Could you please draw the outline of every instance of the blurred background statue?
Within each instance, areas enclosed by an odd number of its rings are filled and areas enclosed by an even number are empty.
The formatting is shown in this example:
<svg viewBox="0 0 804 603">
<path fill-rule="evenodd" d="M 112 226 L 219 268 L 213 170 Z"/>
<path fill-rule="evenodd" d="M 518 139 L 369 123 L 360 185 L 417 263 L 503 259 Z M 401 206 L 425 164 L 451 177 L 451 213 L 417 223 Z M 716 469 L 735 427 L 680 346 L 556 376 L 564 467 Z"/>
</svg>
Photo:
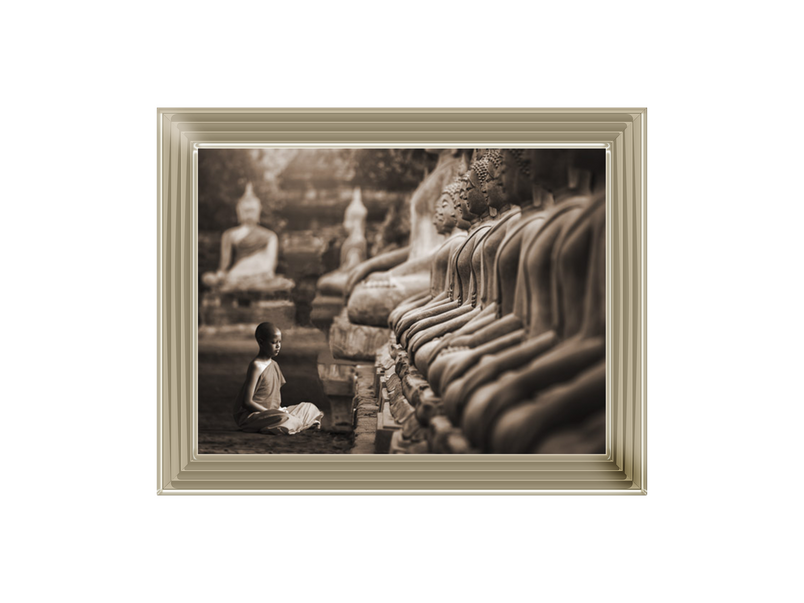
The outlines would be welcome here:
<svg viewBox="0 0 804 603">
<path fill-rule="evenodd" d="M 411 218 L 411 233 L 408 247 L 374 257 L 352 269 L 349 274 L 344 292 L 348 297 L 348 318 L 354 324 L 386 327 L 390 312 L 402 301 L 414 295 L 424 293 L 430 289 L 430 270 L 434 255 L 447 237 L 437 232 L 433 220 L 436 204 L 446 186 L 461 172 L 465 170 L 463 151 L 455 149 L 444 149 L 439 151 L 438 161 L 433 171 L 424 178 L 412 195 L 410 204 Z"/>
<path fill-rule="evenodd" d="M 209 272 L 203 275 L 203 283 L 216 290 L 226 291 L 239 290 L 277 290 L 291 288 L 294 284 L 289 280 L 275 275 L 278 258 L 278 237 L 274 232 L 260 225 L 261 203 L 254 193 L 250 181 L 243 196 L 238 201 L 236 208 L 239 225 L 224 232 L 222 236 L 220 265 L 217 272 Z"/>
<path fill-rule="evenodd" d="M 340 254 L 340 264 L 338 269 L 322 276 L 317 283 L 317 290 L 324 295 L 339 295 L 343 294 L 349 271 L 366 259 L 367 251 L 367 243 L 365 234 L 367 210 L 362 201 L 361 189 L 356 187 L 353 193 L 352 200 L 345 211 L 343 225 L 347 233 L 347 237 L 341 247 Z"/>
</svg>

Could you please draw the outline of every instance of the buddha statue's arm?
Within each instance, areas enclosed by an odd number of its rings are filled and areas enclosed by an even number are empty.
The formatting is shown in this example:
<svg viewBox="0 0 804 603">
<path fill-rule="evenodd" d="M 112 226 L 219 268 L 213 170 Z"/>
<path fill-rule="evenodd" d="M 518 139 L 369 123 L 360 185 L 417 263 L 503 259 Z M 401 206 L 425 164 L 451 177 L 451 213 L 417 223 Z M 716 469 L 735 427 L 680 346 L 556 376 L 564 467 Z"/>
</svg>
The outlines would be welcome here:
<svg viewBox="0 0 804 603">
<path fill-rule="evenodd" d="M 231 262 L 232 250 L 232 244 L 230 231 L 225 231 L 222 236 L 221 243 L 221 257 L 219 267 L 219 273 L 225 273 L 229 268 Z"/>
<path fill-rule="evenodd" d="M 270 238 L 266 247 L 266 257 L 269 259 L 267 268 L 271 277 L 275 275 L 278 264 L 278 236 L 272 232 L 273 235 Z"/>
<path fill-rule="evenodd" d="M 350 271 L 346 283 L 344 290 L 345 295 L 348 297 L 356 285 L 371 273 L 383 270 L 388 270 L 402 263 L 407 259 L 410 250 L 409 246 L 393 251 L 381 254 L 359 264 Z"/>
<path fill-rule="evenodd" d="M 472 348 L 475 348 L 500 337 L 502 337 L 516 330 L 521 329 L 523 325 L 520 319 L 512 313 L 500 319 L 496 319 L 487 324 L 482 328 L 470 335 L 467 345 Z"/>
<path fill-rule="evenodd" d="M 406 261 L 388 271 L 388 275 L 398 277 L 410 274 L 429 271 L 434 259 L 435 254 L 434 252 L 412 261 Z"/>
<path fill-rule="evenodd" d="M 389 315 L 389 326 L 393 329 L 404 314 L 411 310 L 419 308 L 433 299 L 433 296 L 430 291 L 425 291 L 408 298 L 402 302 Z"/>
</svg>

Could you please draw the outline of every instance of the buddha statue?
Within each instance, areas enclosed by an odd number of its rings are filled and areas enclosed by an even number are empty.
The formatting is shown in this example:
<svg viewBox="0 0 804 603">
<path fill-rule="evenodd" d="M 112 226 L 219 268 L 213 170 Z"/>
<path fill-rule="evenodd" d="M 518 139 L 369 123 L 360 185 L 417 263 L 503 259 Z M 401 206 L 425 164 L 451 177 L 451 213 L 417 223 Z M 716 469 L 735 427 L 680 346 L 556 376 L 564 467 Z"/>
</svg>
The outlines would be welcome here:
<svg viewBox="0 0 804 603">
<path fill-rule="evenodd" d="M 447 282 L 453 276 L 450 267 L 450 259 L 457 248 L 467 236 L 467 230 L 470 225 L 461 215 L 459 194 L 460 184 L 458 177 L 444 189 L 436 205 L 433 221 L 436 231 L 447 238 L 435 254 L 431 268 L 430 288 L 425 292 L 404 300 L 389 316 L 389 325 L 393 328 L 401 316 L 410 311 L 420 307 L 441 296 L 446 297 Z"/>
<path fill-rule="evenodd" d="M 344 295 L 348 296 L 347 313 L 351 323 L 373 326 L 386 327 L 390 313 L 401 302 L 418 294 L 426 293 L 430 285 L 430 267 L 436 250 L 444 240 L 444 236 L 437 233 L 432 222 L 435 204 L 446 186 L 464 167 L 463 152 L 453 149 L 439 150 L 438 162 L 433 172 L 426 176 L 411 197 L 411 235 L 408 247 L 375 257 L 354 267 L 347 278 Z"/>
<path fill-rule="evenodd" d="M 561 156 L 555 155 L 553 166 L 564 168 L 557 172 L 542 169 L 542 174 L 534 173 L 553 194 L 556 206 L 540 219 L 535 219 L 523 227 L 518 260 L 507 258 L 505 245 L 500 251 L 498 267 L 502 285 L 499 289 L 498 309 L 504 312 L 510 308 L 511 313 L 473 334 L 476 345 L 469 353 L 463 353 L 450 363 L 448 356 L 444 355 L 440 388 L 443 393 L 444 409 L 454 422 L 460 422 L 467 399 L 482 385 L 494 381 L 505 372 L 516 369 L 556 345 L 561 335 L 568 336 L 571 330 L 560 331 L 557 326 L 559 319 L 554 282 L 556 265 L 554 258 L 557 247 L 592 201 L 592 193 L 587 189 L 588 180 L 577 178 L 579 171 L 560 162 Z M 577 286 L 571 291 L 565 286 L 569 307 L 567 313 L 576 313 L 583 294 L 583 278 L 580 291 Z M 589 268 L 586 260 L 582 259 L 578 261 L 580 273 Z M 511 280 L 508 272 L 516 263 L 517 277 Z M 516 282 L 513 289 L 504 285 L 506 281 Z M 577 324 L 577 320 L 569 320 L 570 330 Z M 533 166 L 538 164 L 537 158 L 532 161 Z"/>
<path fill-rule="evenodd" d="M 511 350 L 504 374 L 472 391 L 462 412 L 461 426 L 467 439 L 480 450 L 510 449 L 511 425 L 520 424 L 522 413 L 516 413 L 517 420 L 510 419 L 498 426 L 498 420 L 512 412 L 515 408 L 554 386 L 575 380 L 582 373 L 605 361 L 605 194 L 602 169 L 595 174 L 600 185 L 591 200 L 554 243 L 551 295 L 553 308 L 552 328 L 536 337 L 544 339 L 541 350 L 525 349 L 530 341 Z M 577 403 L 578 395 L 570 393 L 558 397 L 577 402 L 567 403 L 574 411 L 561 409 L 547 419 L 542 408 L 537 414 L 551 427 L 566 419 L 565 412 L 576 418 L 583 418 L 589 410 L 599 409 L 601 397 L 596 395 Z M 539 267 L 534 254 L 526 258 L 524 276 L 532 275 Z M 595 374 L 583 381 L 583 392 L 600 386 L 599 374 Z M 519 450 L 534 447 L 534 440 L 525 438 L 528 444 L 517 444 Z M 534 303 L 528 308 L 529 312 L 538 311 L 540 304 Z"/>
<path fill-rule="evenodd" d="M 223 232 L 221 244 L 221 258 L 218 271 L 203 274 L 202 281 L 214 290 L 226 291 L 247 290 L 273 291 L 293 288 L 293 281 L 275 275 L 278 258 L 278 237 L 274 232 L 260 225 L 261 202 L 254 194 L 252 184 L 248 183 L 245 192 L 236 205 L 236 209 L 239 225 Z"/>
<path fill-rule="evenodd" d="M 317 290 L 324 295 L 343 295 L 349 271 L 366 259 L 367 243 L 365 236 L 367 210 L 362 201 L 361 188 L 356 187 L 353 192 L 352 200 L 345 210 L 343 225 L 347 233 L 347 237 L 340 248 L 340 264 L 338 269 L 322 276 L 317 283 Z"/>
</svg>

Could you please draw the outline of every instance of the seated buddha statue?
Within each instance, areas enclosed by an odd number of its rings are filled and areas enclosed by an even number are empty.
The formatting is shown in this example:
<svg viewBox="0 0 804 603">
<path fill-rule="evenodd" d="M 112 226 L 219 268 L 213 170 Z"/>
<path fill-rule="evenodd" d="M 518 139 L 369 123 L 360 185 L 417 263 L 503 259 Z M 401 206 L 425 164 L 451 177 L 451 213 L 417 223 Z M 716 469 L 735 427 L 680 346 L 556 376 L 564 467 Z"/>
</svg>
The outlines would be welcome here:
<svg viewBox="0 0 804 603">
<path fill-rule="evenodd" d="M 325 295 L 343 295 L 345 285 L 350 270 L 366 259 L 367 244 L 365 236 L 367 210 L 362 201 L 360 188 L 356 187 L 353 192 L 352 200 L 345 210 L 343 225 L 347 233 L 347 237 L 341 246 L 340 255 L 340 264 L 338 269 L 322 276 L 317 282 L 317 290 Z"/>
<path fill-rule="evenodd" d="M 535 353 L 531 350 L 520 356 L 521 366 L 515 367 L 509 362 L 506 372 L 472 392 L 463 410 L 461 424 L 465 436 L 476 447 L 487 450 L 509 440 L 508 430 L 515 421 L 507 421 L 497 432 L 497 421 L 518 406 L 556 385 L 572 381 L 585 371 L 605 361 L 605 193 L 601 190 L 556 243 L 552 292 L 554 313 L 551 343 Z M 602 398 L 596 395 L 594 401 L 579 402 L 571 415 L 584 417 L 587 402 L 593 411 Z M 551 426 L 560 421 L 553 416 Z M 591 381 L 599 385 L 599 378 Z M 564 417 L 562 410 L 557 416 Z"/>
<path fill-rule="evenodd" d="M 261 202 L 254 194 L 252 184 L 248 183 L 245 192 L 236 205 L 236 209 L 239 225 L 223 232 L 221 244 L 221 257 L 218 271 L 205 273 L 202 278 L 203 282 L 211 288 L 222 291 L 245 290 L 263 290 L 272 291 L 292 288 L 294 282 L 275 274 L 278 258 L 278 237 L 274 232 L 260 225 Z"/>
<path fill-rule="evenodd" d="M 347 313 L 351 323 L 387 328 L 389 314 L 400 302 L 417 294 L 425 293 L 430 287 L 430 268 L 435 251 L 444 240 L 444 236 L 437 233 L 432 222 L 435 204 L 447 184 L 453 180 L 464 168 L 463 152 L 455 149 L 445 149 L 440 151 L 437 165 L 431 173 L 424 178 L 411 197 L 411 231 L 410 242 L 407 248 L 378 256 L 360 264 L 350 272 L 345 288 L 345 294 L 348 298 Z"/>
<path fill-rule="evenodd" d="M 504 372 L 521 366 L 557 343 L 558 335 L 555 329 L 556 311 L 553 295 L 554 261 L 554 248 L 581 215 L 592 200 L 591 192 L 584 188 L 578 189 L 578 178 L 574 183 L 569 177 L 571 173 L 579 174 L 577 170 L 570 170 L 564 162 L 563 169 L 551 172 L 541 167 L 542 174 L 537 174 L 548 190 L 554 190 L 555 206 L 539 218 L 524 224 L 522 230 L 512 233 L 521 237 L 508 239 L 513 243 L 518 241 L 519 250 L 516 259 L 506 255 L 508 249 L 503 245 L 498 258 L 499 281 L 498 294 L 498 313 L 510 312 L 498 320 L 473 334 L 474 346 L 469 352 L 456 353 L 456 358 L 450 363 L 449 356 L 443 354 L 439 386 L 444 398 L 444 408 L 455 423 L 460 420 L 466 400 L 478 387 L 495 379 Z M 517 278 L 511 278 L 512 266 L 516 268 Z M 554 161 L 554 167 L 562 167 L 562 161 Z"/>
<path fill-rule="evenodd" d="M 398 341 L 407 348 L 409 339 L 423 330 L 469 312 L 473 309 L 472 296 L 480 279 L 479 266 L 472 259 L 478 244 L 488 232 L 490 225 L 489 207 L 486 199 L 479 188 L 477 175 L 484 160 L 480 158 L 473 161 L 468 171 L 461 178 L 459 192 L 461 215 L 470 222 L 469 233 L 465 241 L 456 250 L 450 261 L 452 268 L 452 278 L 448 283 L 448 288 L 444 296 L 440 296 L 422 307 L 406 313 L 397 323 L 396 330 Z"/>
<path fill-rule="evenodd" d="M 529 161 L 522 150 L 495 150 L 489 151 L 485 158 L 487 162 L 487 172 L 480 172 L 481 189 L 489 205 L 489 212 L 494 222 L 475 252 L 474 261 L 480 260 L 481 279 L 478 285 L 478 293 L 472 300 L 474 308 L 471 312 L 430 329 L 411 341 L 411 348 L 415 356 L 415 363 L 420 372 L 430 378 L 429 369 L 438 351 L 443 349 L 444 342 L 473 333 L 496 320 L 496 290 L 497 285 L 496 258 L 499 248 L 511 230 L 516 228 L 522 216 L 520 206 L 531 207 L 533 198 Z"/>
<path fill-rule="evenodd" d="M 457 248 L 467 236 L 467 230 L 470 225 L 461 215 L 459 193 L 460 184 L 457 178 L 445 188 L 437 203 L 433 220 L 437 232 L 448 238 L 436 252 L 431 267 L 430 289 L 423 293 L 415 295 L 402 302 L 389 316 L 389 325 L 392 329 L 400 317 L 409 311 L 425 305 L 440 295 L 446 296 L 447 282 L 453 276 L 450 269 L 450 259 Z"/>
</svg>

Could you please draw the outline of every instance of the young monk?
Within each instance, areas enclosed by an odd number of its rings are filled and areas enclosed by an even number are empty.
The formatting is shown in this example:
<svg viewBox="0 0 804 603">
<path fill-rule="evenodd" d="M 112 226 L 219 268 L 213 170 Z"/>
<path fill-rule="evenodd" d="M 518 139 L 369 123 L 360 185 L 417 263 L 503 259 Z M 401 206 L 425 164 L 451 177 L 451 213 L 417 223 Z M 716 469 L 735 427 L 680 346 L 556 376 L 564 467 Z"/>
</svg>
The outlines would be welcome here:
<svg viewBox="0 0 804 603">
<path fill-rule="evenodd" d="M 278 365 L 275 360 L 281 349 L 282 335 L 279 329 L 271 323 L 267 322 L 259 325 L 256 330 L 255 336 L 260 348 L 258 355 L 249 364 L 245 381 L 235 401 L 233 412 L 234 419 L 239 428 L 247 432 L 256 432 L 268 434 L 294 434 L 311 428 L 320 429 L 323 414 L 313 403 L 303 402 L 295 406 L 281 407 L 280 389 L 286 382 Z"/>
</svg>

